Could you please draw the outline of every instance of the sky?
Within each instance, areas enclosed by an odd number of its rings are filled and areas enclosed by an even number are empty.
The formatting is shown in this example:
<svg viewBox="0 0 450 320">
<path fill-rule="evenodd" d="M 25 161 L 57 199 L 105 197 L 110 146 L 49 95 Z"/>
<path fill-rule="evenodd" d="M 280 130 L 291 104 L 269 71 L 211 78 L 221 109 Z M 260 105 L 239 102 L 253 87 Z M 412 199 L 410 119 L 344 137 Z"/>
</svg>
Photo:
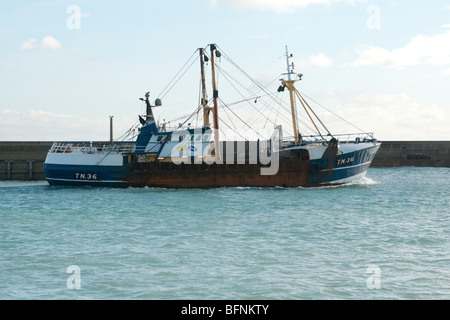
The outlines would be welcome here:
<svg viewBox="0 0 450 320">
<path fill-rule="evenodd" d="M 295 71 L 304 75 L 298 87 L 302 93 L 364 131 L 373 133 L 380 140 L 450 140 L 450 2 L 441 0 L 425 1 L 412 0 L 194 0 L 190 1 L 130 0 L 87 0 L 55 1 L 0 1 L 0 141 L 108 140 L 110 115 L 114 117 L 114 136 L 118 138 L 137 122 L 139 114 L 144 113 L 144 103 L 138 99 L 148 91 L 155 100 L 197 49 L 215 43 L 244 70 L 265 85 L 285 71 L 285 45 L 293 55 Z M 198 84 L 193 77 L 187 84 L 163 97 L 163 106 L 155 109 L 157 120 L 173 119 L 192 112 L 198 105 Z M 333 129 L 345 132 L 346 128 L 320 108 L 318 112 Z M 279 83 L 273 83 L 273 92 L 278 88 Z"/>
</svg>

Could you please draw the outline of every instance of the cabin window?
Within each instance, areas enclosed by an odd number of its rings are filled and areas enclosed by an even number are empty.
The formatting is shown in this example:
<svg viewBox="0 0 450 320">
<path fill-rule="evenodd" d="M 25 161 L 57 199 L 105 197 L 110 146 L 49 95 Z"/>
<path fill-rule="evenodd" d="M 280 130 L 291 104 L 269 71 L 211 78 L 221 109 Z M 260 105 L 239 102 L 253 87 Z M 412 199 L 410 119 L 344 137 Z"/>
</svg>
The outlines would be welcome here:
<svg viewBox="0 0 450 320">
<path fill-rule="evenodd" d="M 184 140 L 184 136 L 182 135 L 180 135 L 179 138 L 179 142 L 182 142 Z"/>
<path fill-rule="evenodd" d="M 159 142 L 163 139 L 163 136 L 158 136 L 157 139 L 158 143 Z"/>
</svg>

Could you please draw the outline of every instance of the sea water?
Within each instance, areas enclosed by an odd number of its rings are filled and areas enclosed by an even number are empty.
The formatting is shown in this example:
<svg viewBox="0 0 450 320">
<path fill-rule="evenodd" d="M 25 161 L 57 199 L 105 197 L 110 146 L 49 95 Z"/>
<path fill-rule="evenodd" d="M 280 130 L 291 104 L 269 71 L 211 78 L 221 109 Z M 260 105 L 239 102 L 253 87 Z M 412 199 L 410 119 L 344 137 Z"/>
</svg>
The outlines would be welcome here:
<svg viewBox="0 0 450 320">
<path fill-rule="evenodd" d="M 156 299 L 160 300 L 187 299 L 265 299 L 288 300 L 311 299 L 450 299 L 450 168 L 370 168 L 365 179 L 347 186 L 305 189 L 257 188 L 180 189 L 134 188 L 129 189 L 53 187 L 44 182 L 0 182 L 0 299 Z"/>
</svg>

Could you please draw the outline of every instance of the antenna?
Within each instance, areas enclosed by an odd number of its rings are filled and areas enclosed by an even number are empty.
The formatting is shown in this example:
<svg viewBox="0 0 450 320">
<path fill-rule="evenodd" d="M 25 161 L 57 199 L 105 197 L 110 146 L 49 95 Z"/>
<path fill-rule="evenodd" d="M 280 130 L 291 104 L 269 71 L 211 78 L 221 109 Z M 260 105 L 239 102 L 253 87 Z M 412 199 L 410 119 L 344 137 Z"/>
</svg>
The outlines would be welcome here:
<svg viewBox="0 0 450 320">
<path fill-rule="evenodd" d="M 285 46 L 286 50 L 285 54 L 286 58 L 287 72 L 289 82 L 291 79 L 291 74 L 293 73 L 294 67 L 294 63 L 291 64 L 289 60 L 289 59 L 293 57 L 293 54 L 289 54 L 287 45 Z"/>
</svg>

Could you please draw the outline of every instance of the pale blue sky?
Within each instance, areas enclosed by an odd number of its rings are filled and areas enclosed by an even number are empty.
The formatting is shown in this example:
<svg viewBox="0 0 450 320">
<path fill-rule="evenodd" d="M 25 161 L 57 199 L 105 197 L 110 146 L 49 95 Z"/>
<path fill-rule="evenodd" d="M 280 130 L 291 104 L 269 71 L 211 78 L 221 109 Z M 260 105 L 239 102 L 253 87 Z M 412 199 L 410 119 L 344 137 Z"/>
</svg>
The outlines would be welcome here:
<svg viewBox="0 0 450 320">
<path fill-rule="evenodd" d="M 438 0 L 428 1 L 385 0 L 375 1 L 353 0 L 280 0 L 114 1 L 1 1 L 0 9 L 0 140 L 88 140 L 109 139 L 109 116 L 114 115 L 116 137 L 132 126 L 144 107 L 138 99 L 148 90 L 155 99 L 197 48 L 216 43 L 246 71 L 262 81 L 274 79 L 284 72 L 282 55 L 286 44 L 293 53 L 297 71 L 305 74 L 300 86 L 301 91 L 366 131 L 374 132 L 381 140 L 450 140 L 449 120 L 450 112 L 450 2 Z M 192 112 L 197 106 L 198 86 L 195 82 L 190 91 L 180 91 L 176 97 L 164 97 L 163 107 L 155 111 L 157 117 L 169 119 Z M 69 6 L 81 9 L 81 19 L 75 20 Z"/>
</svg>

